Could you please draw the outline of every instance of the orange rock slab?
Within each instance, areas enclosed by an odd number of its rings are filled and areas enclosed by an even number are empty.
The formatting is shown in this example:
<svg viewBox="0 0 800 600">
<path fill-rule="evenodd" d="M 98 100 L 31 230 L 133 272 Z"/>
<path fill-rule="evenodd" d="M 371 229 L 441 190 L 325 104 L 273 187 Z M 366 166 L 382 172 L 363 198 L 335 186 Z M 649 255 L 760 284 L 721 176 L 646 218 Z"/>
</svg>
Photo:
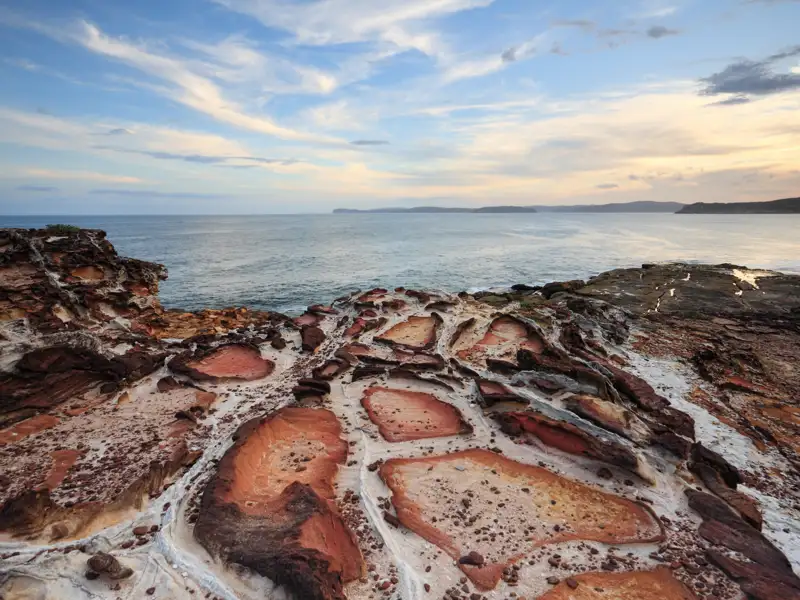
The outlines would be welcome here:
<svg viewBox="0 0 800 600">
<path fill-rule="evenodd" d="M 341 437 L 341 426 L 331 411 L 288 407 L 282 410 L 256 428 L 237 452 L 232 464 L 233 472 L 229 488 L 221 495 L 224 500 L 235 504 L 245 513 L 257 515 L 265 514 L 287 486 L 295 482 L 310 486 L 319 496 L 328 500 L 333 498 L 333 481 L 339 467 L 347 458 L 347 444 Z"/>
<path fill-rule="evenodd" d="M 540 596 L 538 600 L 697 600 L 695 594 L 679 581 L 673 577 L 669 569 L 662 567 L 652 571 L 618 573 L 595 572 L 578 575 L 570 578 L 578 586 L 573 588 L 565 580 L 544 595 Z"/>
<path fill-rule="evenodd" d="M 381 466 L 380 475 L 393 494 L 392 500 L 401 523 L 457 560 L 471 552 L 478 552 L 486 560 L 482 566 L 460 565 L 462 569 L 478 588 L 488 591 L 496 586 L 505 568 L 540 546 L 570 540 L 586 540 L 614 544 L 657 542 L 664 540 L 663 527 L 651 510 L 645 506 L 565 478 L 543 468 L 527 465 L 486 450 L 473 449 L 436 457 L 388 460 Z"/>
<path fill-rule="evenodd" d="M 533 330 L 520 320 L 507 316 L 503 316 L 493 320 L 488 329 L 481 339 L 471 347 L 460 350 L 457 354 L 460 358 L 467 360 L 478 360 L 488 358 L 514 360 L 519 349 L 525 349 L 539 355 L 545 347 L 544 342 Z"/>
<path fill-rule="evenodd" d="M 237 431 L 235 444 L 226 453 L 203 495 L 195 536 L 206 549 L 226 561 L 241 564 L 287 587 L 294 597 L 316 600 L 345 600 L 343 584 L 360 578 L 366 569 L 356 540 L 339 513 L 335 503 L 333 484 L 339 467 L 347 459 L 348 445 L 341 437 L 341 427 L 335 415 L 329 410 L 289 407 L 280 410 L 269 417 L 248 422 Z"/>
<path fill-rule="evenodd" d="M 59 424 L 60 420 L 56 416 L 45 414 L 40 414 L 0 430 L 0 445 L 11 444 L 18 442 L 29 436 L 54 427 Z"/>
<path fill-rule="evenodd" d="M 177 370 L 185 372 L 195 379 L 216 381 L 229 380 L 239 380 L 250 381 L 264 378 L 271 374 L 274 368 L 274 363 L 261 357 L 260 353 L 256 348 L 245 345 L 227 345 L 216 349 L 198 359 L 190 360 L 176 364 Z"/>
<path fill-rule="evenodd" d="M 433 346 L 436 341 L 440 319 L 435 316 L 411 316 L 407 320 L 395 325 L 374 340 L 401 346 L 414 350 L 424 350 Z"/>
<path fill-rule="evenodd" d="M 370 387 L 363 393 L 362 404 L 373 423 L 377 425 L 382 436 L 389 442 L 398 442 L 471 433 L 472 429 L 463 419 L 459 411 L 453 406 L 440 400 L 436 396 L 426 393 L 380 387 Z"/>
</svg>

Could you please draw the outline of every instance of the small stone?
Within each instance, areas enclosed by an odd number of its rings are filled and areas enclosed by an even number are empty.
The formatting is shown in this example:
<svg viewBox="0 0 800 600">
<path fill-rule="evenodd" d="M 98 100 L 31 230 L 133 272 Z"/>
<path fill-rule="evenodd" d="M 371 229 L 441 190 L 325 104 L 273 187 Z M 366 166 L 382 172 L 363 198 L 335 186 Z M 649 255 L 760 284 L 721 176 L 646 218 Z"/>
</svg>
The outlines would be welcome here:
<svg viewBox="0 0 800 600">
<path fill-rule="evenodd" d="M 464 565 L 481 566 L 486 562 L 483 556 L 477 552 L 471 550 L 467 555 L 463 556 L 459 559 L 458 563 Z"/>
<path fill-rule="evenodd" d="M 565 580 L 565 581 L 568 586 L 573 590 L 577 588 L 579 584 L 578 581 L 571 577 L 570 577 Z"/>
<path fill-rule="evenodd" d="M 601 467 L 597 472 L 597 476 L 603 479 L 609 480 L 613 478 L 613 474 L 610 469 L 609 469 L 605 467 Z"/>
</svg>

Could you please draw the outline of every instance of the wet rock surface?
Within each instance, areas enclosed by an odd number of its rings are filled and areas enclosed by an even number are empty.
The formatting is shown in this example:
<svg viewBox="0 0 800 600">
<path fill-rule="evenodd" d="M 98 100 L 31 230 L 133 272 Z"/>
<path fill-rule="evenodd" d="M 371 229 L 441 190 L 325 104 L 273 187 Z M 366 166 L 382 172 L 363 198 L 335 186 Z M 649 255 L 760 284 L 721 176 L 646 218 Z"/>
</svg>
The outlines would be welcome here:
<svg viewBox="0 0 800 600">
<path fill-rule="evenodd" d="M 800 278 L 728 265 L 657 265 L 613 271 L 588 279 L 471 295 L 398 289 L 361 290 L 293 317 L 241 308 L 191 313 L 161 308 L 156 292 L 167 271 L 159 265 L 119 257 L 101 231 L 0 230 L 0 594 L 4 598 L 234 598 L 390 599 L 625 599 L 792 600 L 800 596 L 800 453 Z"/>
</svg>

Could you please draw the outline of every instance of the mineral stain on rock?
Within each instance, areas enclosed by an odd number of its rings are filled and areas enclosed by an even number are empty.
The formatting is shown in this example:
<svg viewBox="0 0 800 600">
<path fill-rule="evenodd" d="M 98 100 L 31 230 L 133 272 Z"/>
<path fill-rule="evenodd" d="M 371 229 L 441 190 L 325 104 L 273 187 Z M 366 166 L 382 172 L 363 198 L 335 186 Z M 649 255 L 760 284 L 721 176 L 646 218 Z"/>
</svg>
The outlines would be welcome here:
<svg viewBox="0 0 800 600">
<path fill-rule="evenodd" d="M 475 550 L 486 562 L 480 566 L 462 562 L 461 568 L 474 584 L 484 591 L 494 589 L 505 568 L 539 546 L 570 540 L 589 540 L 615 544 L 658 542 L 664 539 L 664 531 L 658 518 L 644 506 L 565 478 L 543 468 L 521 463 L 489 451 L 477 449 L 424 458 L 390 459 L 380 467 L 380 476 L 392 491 L 392 501 L 401 523 L 457 559 Z"/>
<path fill-rule="evenodd" d="M 577 575 L 562 582 L 549 592 L 541 596 L 539 600 L 620 600 L 697 600 L 697 596 L 679 580 L 675 579 L 669 569 L 664 567 L 651 571 L 639 571 L 627 573 L 618 573 L 596 572 Z"/>
<path fill-rule="evenodd" d="M 371 387 L 364 391 L 362 403 L 372 421 L 377 424 L 382 435 L 388 442 L 397 442 L 471 433 L 473 429 L 464 420 L 457 408 L 428 393 L 380 387 Z"/>
<path fill-rule="evenodd" d="M 362 576 L 365 568 L 355 537 L 344 522 L 334 503 L 333 481 L 341 464 L 346 461 L 348 445 L 341 437 L 341 428 L 334 414 L 322 409 L 285 408 L 265 419 L 257 419 L 243 425 L 236 434 L 237 441 L 222 459 L 216 474 L 204 491 L 194 535 L 207 550 L 225 560 L 246 566 L 288 587 L 301 597 L 313 600 L 331 600 L 344 598 L 343 585 Z"/>
<path fill-rule="evenodd" d="M 258 349 L 248 345 L 235 344 L 223 346 L 203 353 L 198 358 L 177 359 L 171 367 L 173 371 L 184 373 L 199 381 L 209 380 L 214 381 L 237 380 L 250 381 L 264 378 L 271 374 L 274 368 L 272 361 L 262 358 Z"/>
</svg>

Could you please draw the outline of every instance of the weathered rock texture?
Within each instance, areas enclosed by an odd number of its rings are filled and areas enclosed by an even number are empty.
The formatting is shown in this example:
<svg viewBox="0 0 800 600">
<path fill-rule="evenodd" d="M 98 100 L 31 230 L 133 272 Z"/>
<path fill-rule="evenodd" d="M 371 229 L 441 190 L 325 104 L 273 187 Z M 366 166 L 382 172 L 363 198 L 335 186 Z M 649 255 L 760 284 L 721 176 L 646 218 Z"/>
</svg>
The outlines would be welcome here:
<svg viewBox="0 0 800 600">
<path fill-rule="evenodd" d="M 119 257 L 101 231 L 0 230 L 0 595 L 4 598 L 114 598 L 284 597 L 319 599 L 554 599 L 794 600 L 800 596 L 800 517 L 796 492 L 800 487 L 800 278 L 728 265 L 662 265 L 608 272 L 593 278 L 470 295 L 382 288 L 350 294 L 294 317 L 243 308 L 186 313 L 161 307 L 156 293 L 167 272 L 159 265 Z"/>
<path fill-rule="evenodd" d="M 508 565 L 522 558 L 535 547 L 573 539 L 597 541 L 612 544 L 658 542 L 663 539 L 663 531 L 657 517 L 646 507 L 561 477 L 545 469 L 520 463 L 486 450 L 470 450 L 442 456 L 410 459 L 391 459 L 380 467 L 381 476 L 393 493 L 392 500 L 402 524 L 444 550 L 455 559 L 476 551 L 484 558 L 480 565 L 462 564 L 461 569 L 482 590 L 493 589 Z M 488 535 L 490 531 L 501 532 L 495 536 Z"/>
<path fill-rule="evenodd" d="M 334 502 L 333 482 L 339 467 L 347 458 L 347 444 L 341 437 L 341 428 L 335 415 L 325 409 L 284 408 L 267 419 L 258 419 L 245 424 L 236 433 L 237 441 L 222 459 L 216 475 L 204 492 L 195 535 L 203 546 L 226 561 L 241 564 L 290 588 L 301 597 L 313 600 L 331 600 L 344 598 L 343 585 L 360 577 L 365 569 L 355 538 L 340 516 Z"/>
<path fill-rule="evenodd" d="M 372 421 L 377 424 L 382 435 L 388 442 L 396 442 L 471 433 L 473 428 L 465 423 L 458 409 L 440 400 L 431 394 L 391 388 L 372 387 L 365 391 L 362 403 Z"/>
<path fill-rule="evenodd" d="M 661 568 L 650 572 L 614 573 L 588 573 L 569 578 L 561 582 L 551 591 L 542 596 L 539 600 L 603 600 L 611 598 L 615 600 L 697 600 L 695 594 L 679 581 L 675 579 L 668 568 Z"/>
</svg>

